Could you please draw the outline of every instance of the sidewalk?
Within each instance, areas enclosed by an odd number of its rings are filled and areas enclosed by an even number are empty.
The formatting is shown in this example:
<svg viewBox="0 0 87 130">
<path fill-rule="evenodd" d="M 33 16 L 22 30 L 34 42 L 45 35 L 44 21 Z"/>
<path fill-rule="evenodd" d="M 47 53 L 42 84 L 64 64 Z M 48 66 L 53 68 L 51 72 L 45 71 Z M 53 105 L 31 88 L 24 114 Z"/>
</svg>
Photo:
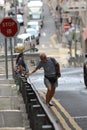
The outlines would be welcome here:
<svg viewBox="0 0 87 130">
<path fill-rule="evenodd" d="M 29 125 L 29 121 L 27 117 L 26 110 L 25 112 L 25 107 L 21 94 L 18 93 L 17 89 L 18 89 L 16 85 L 14 84 L 13 80 L 7 80 L 3 79 L 5 80 L 0 80 L 0 130 L 5 129 L 3 130 L 8 130 L 8 129 L 12 130 L 15 129 L 19 130 L 23 130 L 28 129 L 26 130 L 31 130 L 30 126 Z"/>
<path fill-rule="evenodd" d="M 18 89 L 17 87 L 19 86 L 16 86 L 12 79 L 6 79 L 2 78 L 4 79 L 0 79 L 0 130 L 23 130 L 28 129 L 26 130 L 31 130 L 29 125 L 29 121 L 27 117 L 26 110 L 25 112 L 25 107 L 21 94 L 18 93 Z M 10 3 L 6 2 L 5 10 L 4 14 L 5 12 L 5 15 L 6 17 L 9 9 Z M 4 49 L 1 45 L 0 48 L 1 53 L 4 52 Z M 3 64 L 3 69 L 5 69 L 4 65 Z"/>
</svg>

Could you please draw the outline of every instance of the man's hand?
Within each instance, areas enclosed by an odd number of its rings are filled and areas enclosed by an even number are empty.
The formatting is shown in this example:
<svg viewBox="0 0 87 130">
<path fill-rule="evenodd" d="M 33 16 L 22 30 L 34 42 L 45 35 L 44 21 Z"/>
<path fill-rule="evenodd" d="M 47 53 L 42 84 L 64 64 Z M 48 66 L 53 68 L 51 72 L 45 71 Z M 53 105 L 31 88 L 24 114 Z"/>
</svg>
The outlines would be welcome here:
<svg viewBox="0 0 87 130">
<path fill-rule="evenodd" d="M 57 75 L 59 79 L 61 77 L 61 73 L 59 73 Z"/>
<path fill-rule="evenodd" d="M 29 72 L 29 75 L 33 74 L 31 73 L 33 72 Z"/>
</svg>

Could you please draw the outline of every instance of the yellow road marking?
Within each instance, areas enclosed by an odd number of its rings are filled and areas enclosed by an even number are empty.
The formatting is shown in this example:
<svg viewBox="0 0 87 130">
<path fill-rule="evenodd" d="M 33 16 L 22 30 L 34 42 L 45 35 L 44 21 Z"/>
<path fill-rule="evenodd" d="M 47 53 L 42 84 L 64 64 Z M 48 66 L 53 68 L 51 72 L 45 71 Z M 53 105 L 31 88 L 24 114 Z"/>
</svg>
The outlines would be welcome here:
<svg viewBox="0 0 87 130">
<path fill-rule="evenodd" d="M 75 121 L 70 115 L 64 108 L 58 101 L 58 99 L 57 101 L 54 97 L 52 100 L 59 108 L 65 115 L 69 120 L 69 121 L 73 126 L 76 130 L 82 130 Z"/>
<path fill-rule="evenodd" d="M 56 116 L 59 120 L 62 126 L 65 130 L 71 130 L 71 129 L 67 124 L 65 120 L 57 110 L 55 107 L 51 107 L 51 109 L 55 114 Z"/>
<path fill-rule="evenodd" d="M 74 130 L 82 130 L 75 121 L 70 115 L 58 101 L 59 100 L 57 100 L 54 98 L 52 98 L 52 101 L 60 110 L 66 117 L 74 128 L 76 129 Z M 54 113 L 60 122 L 63 128 L 65 128 L 65 130 L 71 130 L 71 129 L 67 124 L 67 123 L 60 113 L 58 111 L 55 106 L 52 106 L 51 109 Z M 41 90 L 38 91 L 41 96 L 43 96 L 44 100 L 45 98 L 45 91 L 39 91 Z"/>
</svg>

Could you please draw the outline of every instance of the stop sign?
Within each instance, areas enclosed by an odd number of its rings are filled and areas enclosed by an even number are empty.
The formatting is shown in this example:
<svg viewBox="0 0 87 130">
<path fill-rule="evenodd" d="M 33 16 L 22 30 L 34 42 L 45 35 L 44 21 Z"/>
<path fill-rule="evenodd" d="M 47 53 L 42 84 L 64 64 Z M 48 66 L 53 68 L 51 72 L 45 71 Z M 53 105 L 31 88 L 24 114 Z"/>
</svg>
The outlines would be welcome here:
<svg viewBox="0 0 87 130">
<path fill-rule="evenodd" d="M 69 30 L 70 26 L 67 22 L 65 25 L 64 23 L 64 30 L 67 31 Z"/>
<path fill-rule="evenodd" d="M 19 25 L 17 21 L 16 21 L 12 18 L 9 17 L 7 18 L 8 17 L 4 18 L 0 24 L 0 28 L 1 32 L 4 36 L 9 38 L 12 37 L 16 36 L 18 34 L 19 30 Z"/>
</svg>

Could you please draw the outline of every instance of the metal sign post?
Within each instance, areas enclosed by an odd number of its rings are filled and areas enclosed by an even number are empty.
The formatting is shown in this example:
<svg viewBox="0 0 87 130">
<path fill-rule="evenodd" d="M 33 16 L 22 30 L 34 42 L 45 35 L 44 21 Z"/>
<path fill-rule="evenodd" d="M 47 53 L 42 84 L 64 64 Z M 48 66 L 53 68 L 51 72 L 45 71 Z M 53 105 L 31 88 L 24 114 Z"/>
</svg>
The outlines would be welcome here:
<svg viewBox="0 0 87 130">
<path fill-rule="evenodd" d="M 5 63 L 6 75 L 6 79 L 8 79 L 8 63 L 7 50 L 7 38 L 5 38 Z"/>
<path fill-rule="evenodd" d="M 17 21 L 14 21 L 16 20 L 10 17 L 7 17 L 3 19 L 0 24 L 0 30 L 1 32 L 5 37 L 6 38 L 10 38 L 10 44 L 11 52 L 11 56 L 12 70 L 12 76 L 14 79 L 14 73 L 13 70 L 14 72 L 13 58 L 12 45 L 12 37 L 14 37 L 18 34 L 19 30 L 19 25 Z M 8 68 L 7 63 L 7 43 L 6 39 L 5 40 L 5 44 L 6 42 L 5 49 L 6 63 L 6 78 L 8 78 L 8 70 L 7 66 Z"/>
<path fill-rule="evenodd" d="M 14 66 L 13 61 L 13 57 L 12 44 L 12 38 L 10 38 L 10 42 L 11 54 L 11 58 L 12 70 L 12 75 L 14 79 Z"/>
</svg>

